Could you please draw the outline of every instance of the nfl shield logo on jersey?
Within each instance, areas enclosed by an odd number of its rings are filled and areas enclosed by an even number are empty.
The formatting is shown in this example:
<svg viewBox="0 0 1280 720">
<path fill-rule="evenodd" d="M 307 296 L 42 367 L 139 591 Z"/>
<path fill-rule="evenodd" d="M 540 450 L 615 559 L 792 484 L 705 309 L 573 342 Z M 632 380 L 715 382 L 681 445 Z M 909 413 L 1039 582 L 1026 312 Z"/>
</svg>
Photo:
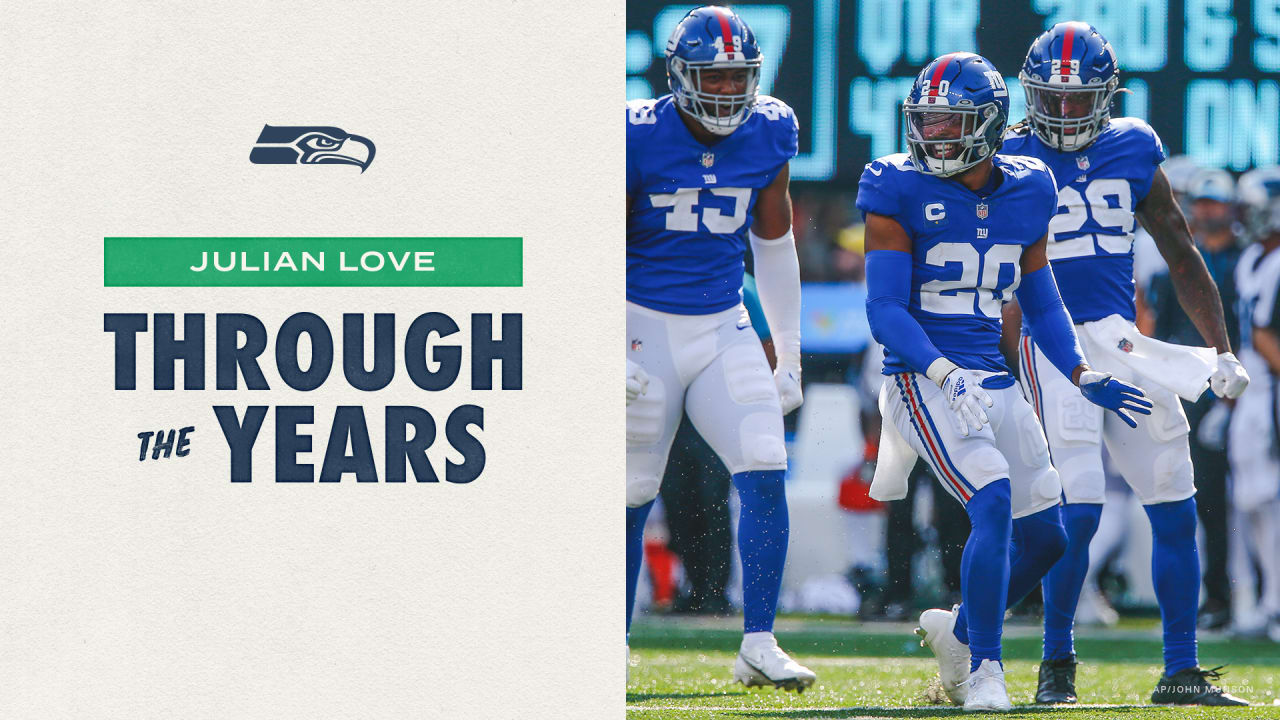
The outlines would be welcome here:
<svg viewBox="0 0 1280 720">
<path fill-rule="evenodd" d="M 1131 341 L 1126 338 L 1122 338 L 1118 344 L 1117 348 L 1126 353 L 1130 353 L 1133 351 L 1134 347 Z"/>
<path fill-rule="evenodd" d="M 715 154 L 710 152 L 706 152 L 702 154 L 701 161 L 702 166 L 706 168 L 710 168 L 714 164 L 715 158 Z"/>
<path fill-rule="evenodd" d="M 643 345 L 641 340 L 637 338 L 631 339 L 631 350 L 637 352 L 642 350 Z"/>
<path fill-rule="evenodd" d="M 1086 170 L 1090 167 L 1090 163 L 1088 157 L 1082 154 L 1076 158 L 1076 162 L 1078 169 L 1082 171 Z"/>
<path fill-rule="evenodd" d="M 978 219 L 983 220 L 987 219 L 989 211 L 987 203 L 978 203 L 976 206 L 976 214 Z"/>
</svg>

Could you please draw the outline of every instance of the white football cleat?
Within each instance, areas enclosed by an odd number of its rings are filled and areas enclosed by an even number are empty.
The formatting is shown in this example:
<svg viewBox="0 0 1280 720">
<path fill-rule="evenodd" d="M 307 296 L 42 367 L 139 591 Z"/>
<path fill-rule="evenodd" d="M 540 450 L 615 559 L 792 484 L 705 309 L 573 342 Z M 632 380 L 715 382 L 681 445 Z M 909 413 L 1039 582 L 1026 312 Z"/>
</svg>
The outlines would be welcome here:
<svg viewBox="0 0 1280 720">
<path fill-rule="evenodd" d="M 969 676 L 967 697 L 963 708 L 965 712 L 1003 712 L 1011 710 L 1003 669 L 999 662 L 987 659 Z"/>
<path fill-rule="evenodd" d="M 747 687 L 760 686 L 767 686 L 800 692 L 813 685 L 816 679 L 815 673 L 790 658 L 777 644 L 771 633 L 765 640 L 748 642 L 745 638 L 735 662 L 733 679 Z"/>
<path fill-rule="evenodd" d="M 921 645 L 930 647 L 938 662 L 941 685 L 948 698 L 956 705 L 965 704 L 969 687 L 967 683 L 970 676 L 970 651 L 968 646 L 960 642 L 955 636 L 953 631 L 958 614 L 958 605 L 950 612 L 940 609 L 930 609 L 922 613 L 919 621 L 920 625 L 915 632 L 922 638 Z"/>
</svg>

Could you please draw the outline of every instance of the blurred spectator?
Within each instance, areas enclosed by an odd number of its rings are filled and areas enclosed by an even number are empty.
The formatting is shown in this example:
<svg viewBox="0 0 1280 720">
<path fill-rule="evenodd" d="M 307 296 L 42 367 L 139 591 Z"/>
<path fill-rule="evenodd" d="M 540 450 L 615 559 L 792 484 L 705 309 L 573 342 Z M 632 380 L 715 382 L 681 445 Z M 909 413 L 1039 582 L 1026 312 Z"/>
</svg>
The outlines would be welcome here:
<svg viewBox="0 0 1280 720">
<path fill-rule="evenodd" d="M 1235 605 L 1245 617 L 1236 617 L 1238 630 L 1264 632 L 1280 643 L 1280 447 L 1276 375 L 1280 373 L 1280 252 L 1280 167 L 1254 170 L 1241 177 L 1239 192 L 1250 237 L 1255 241 L 1242 254 L 1236 277 L 1239 290 L 1242 343 L 1240 358 L 1252 380 L 1237 402 L 1230 426 L 1230 455 L 1233 480 L 1232 497 L 1239 521 L 1241 545 L 1249 549 L 1248 562 L 1237 549 L 1235 553 L 1241 587 L 1253 591 L 1253 564 L 1259 569 L 1260 598 L 1254 603 L 1254 592 L 1246 592 Z"/>
</svg>

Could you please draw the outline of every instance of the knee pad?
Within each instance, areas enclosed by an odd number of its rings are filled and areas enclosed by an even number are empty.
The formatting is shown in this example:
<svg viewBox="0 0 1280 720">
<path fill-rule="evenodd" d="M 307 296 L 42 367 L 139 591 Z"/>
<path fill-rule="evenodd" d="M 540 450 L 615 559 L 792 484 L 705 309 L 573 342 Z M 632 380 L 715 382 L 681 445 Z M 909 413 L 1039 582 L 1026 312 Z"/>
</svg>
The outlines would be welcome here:
<svg viewBox="0 0 1280 720">
<path fill-rule="evenodd" d="M 639 507 L 657 498 L 661 483 L 661 477 L 655 474 L 647 473 L 629 473 L 627 477 L 626 494 L 626 506 L 630 508 Z"/>
<path fill-rule="evenodd" d="M 768 413 L 752 413 L 743 418 L 739 432 L 742 465 L 730 469 L 736 473 L 742 472 L 785 469 L 787 461 L 786 449 L 782 434 L 782 426 L 781 417 Z"/>
<path fill-rule="evenodd" d="M 1058 472 L 1051 465 L 1045 467 L 1039 475 L 1033 482 L 1031 486 L 1032 499 L 1037 505 L 1042 502 L 1060 499 L 1062 495 L 1062 487 Z"/>
<path fill-rule="evenodd" d="M 666 390 L 661 378 L 651 377 L 645 393 L 638 397 L 627 407 L 626 420 L 626 438 L 629 446 L 643 446 L 657 444 L 663 438 L 666 395 Z"/>
<path fill-rule="evenodd" d="M 959 471 L 977 488 L 1000 479 L 1009 477 L 1009 465 L 1003 455 L 994 447 L 990 445 L 983 445 L 968 452 L 957 462 Z"/>
</svg>

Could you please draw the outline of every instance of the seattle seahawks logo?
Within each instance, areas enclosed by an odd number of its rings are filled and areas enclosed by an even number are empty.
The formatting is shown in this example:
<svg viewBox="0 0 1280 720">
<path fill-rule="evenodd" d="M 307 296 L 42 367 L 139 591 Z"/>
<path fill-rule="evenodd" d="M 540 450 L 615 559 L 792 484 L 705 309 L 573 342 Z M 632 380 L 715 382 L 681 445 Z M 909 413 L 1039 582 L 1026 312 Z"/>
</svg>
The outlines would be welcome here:
<svg viewBox="0 0 1280 720">
<path fill-rule="evenodd" d="M 340 128 L 325 126 L 264 126 L 249 157 L 253 164 L 346 164 L 361 167 L 361 174 L 370 166 L 375 154 L 375 145 L 365 137 L 348 133 Z"/>
</svg>

